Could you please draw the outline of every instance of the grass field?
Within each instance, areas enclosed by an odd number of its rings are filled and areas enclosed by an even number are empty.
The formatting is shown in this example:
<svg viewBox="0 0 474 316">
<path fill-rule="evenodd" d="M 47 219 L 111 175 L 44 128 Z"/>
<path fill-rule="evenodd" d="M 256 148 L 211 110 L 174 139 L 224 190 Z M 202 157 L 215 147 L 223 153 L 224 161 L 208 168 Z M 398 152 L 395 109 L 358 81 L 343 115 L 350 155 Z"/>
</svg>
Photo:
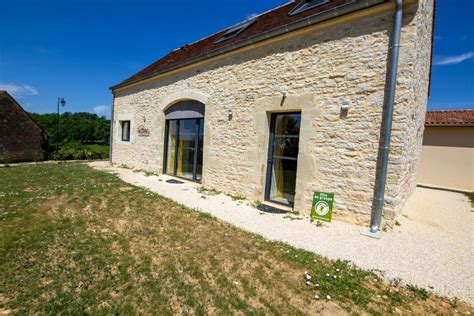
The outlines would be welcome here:
<svg viewBox="0 0 474 316">
<path fill-rule="evenodd" d="M 207 215 L 191 210 L 155 194 L 122 182 L 115 175 L 96 171 L 82 164 L 0 168 L 0 313 L 127 314 L 232 314 L 237 312 L 247 314 L 371 314 L 378 315 L 390 313 L 438 314 L 442 315 L 473 311 L 470 307 L 461 302 L 438 297 L 420 288 L 382 281 L 375 273 L 360 270 L 345 262 L 328 260 L 319 256 L 278 243 L 267 241 L 260 237 L 240 230 Z M 306 285 L 304 274 L 307 270 L 312 276 L 312 285 Z"/>
</svg>

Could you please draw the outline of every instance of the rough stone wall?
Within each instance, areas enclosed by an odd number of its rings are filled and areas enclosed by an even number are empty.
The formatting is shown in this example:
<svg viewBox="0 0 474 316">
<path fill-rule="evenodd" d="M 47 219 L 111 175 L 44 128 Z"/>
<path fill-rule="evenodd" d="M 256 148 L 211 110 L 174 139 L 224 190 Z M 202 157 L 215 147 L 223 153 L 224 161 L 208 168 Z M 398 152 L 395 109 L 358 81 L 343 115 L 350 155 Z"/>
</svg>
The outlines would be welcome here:
<svg viewBox="0 0 474 316">
<path fill-rule="evenodd" d="M 37 125 L 6 92 L 0 92 L 0 163 L 10 163 L 28 161 L 40 161 L 44 160 L 44 152 L 43 148 L 45 140 L 43 133 Z"/>
<path fill-rule="evenodd" d="M 115 92 L 114 106 L 112 163 L 162 173 L 164 137 L 164 109 L 174 102 L 184 99 L 197 99 L 206 105 L 204 151 L 203 185 L 234 194 L 242 194 L 253 200 L 263 200 L 269 131 L 269 113 L 279 111 L 302 111 L 295 204 L 294 209 L 310 214 L 312 191 L 335 192 L 334 219 L 367 221 L 371 214 L 385 86 L 389 39 L 392 30 L 393 12 L 388 11 L 380 14 L 322 28 L 280 41 L 233 54 L 217 60 Z M 421 11 L 413 4 L 405 14 L 396 105 L 393 145 L 390 164 L 386 211 L 391 220 L 398 213 L 404 198 L 410 195 L 415 184 L 414 176 L 422 133 L 418 128 L 426 102 L 426 91 L 428 84 L 428 69 L 425 61 L 416 61 L 417 56 L 427 56 L 431 48 L 418 43 L 421 32 L 431 20 L 428 9 Z M 126 143 L 120 141 L 119 120 L 132 120 L 131 141 Z M 139 127 L 149 128 L 150 136 L 143 137 L 136 135 Z M 341 103 L 346 100 L 351 103 L 348 112 L 341 111 Z M 417 114 L 416 120 L 411 119 L 413 113 Z M 281 98 L 285 91 L 288 98 Z"/>
<path fill-rule="evenodd" d="M 417 183 L 417 178 L 421 156 L 424 127 L 428 99 L 431 61 L 432 21 L 434 6 L 434 0 L 421 0 L 418 5 L 407 10 L 405 17 L 407 21 L 413 14 L 415 17 L 404 31 L 401 43 L 400 68 L 398 80 L 397 101 L 396 108 L 397 128 L 394 128 L 394 135 L 390 158 L 392 171 L 389 178 L 390 195 L 387 201 L 395 213 L 387 213 L 386 218 L 393 218 L 399 215 L 405 203 L 414 191 Z"/>
</svg>

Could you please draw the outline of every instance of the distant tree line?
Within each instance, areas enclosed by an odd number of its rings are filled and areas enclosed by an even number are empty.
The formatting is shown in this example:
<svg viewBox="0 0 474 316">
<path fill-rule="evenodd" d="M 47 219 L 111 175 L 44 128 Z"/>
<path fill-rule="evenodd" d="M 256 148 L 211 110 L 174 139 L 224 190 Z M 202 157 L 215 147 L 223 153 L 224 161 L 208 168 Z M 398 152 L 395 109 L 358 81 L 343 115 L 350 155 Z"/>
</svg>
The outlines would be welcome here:
<svg viewBox="0 0 474 316">
<path fill-rule="evenodd" d="M 57 136 L 56 128 L 57 118 L 55 113 L 42 114 L 30 113 L 32 117 L 45 132 L 48 136 L 48 142 L 46 150 L 49 159 L 104 159 L 108 157 L 108 148 L 110 133 L 110 121 L 103 116 L 98 115 L 86 112 L 79 112 L 75 113 L 65 112 L 60 115 L 60 131 L 59 138 L 60 150 L 58 154 L 55 153 L 55 148 Z"/>
</svg>

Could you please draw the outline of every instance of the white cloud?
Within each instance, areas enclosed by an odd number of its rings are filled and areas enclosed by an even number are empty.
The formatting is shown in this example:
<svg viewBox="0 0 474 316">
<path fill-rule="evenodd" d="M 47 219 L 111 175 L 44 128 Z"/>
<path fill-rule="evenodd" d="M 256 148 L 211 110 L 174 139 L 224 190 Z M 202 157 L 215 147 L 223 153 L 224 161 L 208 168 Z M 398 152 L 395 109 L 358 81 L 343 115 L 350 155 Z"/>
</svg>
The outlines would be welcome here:
<svg viewBox="0 0 474 316">
<path fill-rule="evenodd" d="M 104 115 L 109 116 L 110 114 L 110 106 L 106 105 L 99 105 L 95 107 L 94 107 L 93 111 L 98 115 Z"/>
<path fill-rule="evenodd" d="M 435 58 L 433 64 L 436 65 L 451 65 L 458 64 L 470 59 L 474 58 L 474 52 L 468 52 L 463 54 L 454 56 L 442 57 Z"/>
<path fill-rule="evenodd" d="M 24 84 L 4 83 L 0 83 L 0 90 L 5 90 L 13 96 L 20 99 L 25 97 L 28 96 L 33 96 L 39 94 L 38 90 L 34 87 L 29 85 Z"/>
</svg>

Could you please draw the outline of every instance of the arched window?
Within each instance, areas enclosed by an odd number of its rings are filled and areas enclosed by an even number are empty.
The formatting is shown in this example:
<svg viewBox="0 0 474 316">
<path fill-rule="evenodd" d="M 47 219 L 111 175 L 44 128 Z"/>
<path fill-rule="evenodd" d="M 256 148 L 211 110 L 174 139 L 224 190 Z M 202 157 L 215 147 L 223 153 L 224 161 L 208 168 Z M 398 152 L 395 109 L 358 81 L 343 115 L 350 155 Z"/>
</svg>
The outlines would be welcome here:
<svg viewBox="0 0 474 316">
<path fill-rule="evenodd" d="M 181 101 L 173 105 L 166 110 L 165 111 L 165 117 L 167 120 L 174 119 L 183 119 L 200 118 L 204 118 L 205 111 L 204 104 L 198 101 L 192 100 L 187 100 L 185 101 Z"/>
<path fill-rule="evenodd" d="M 201 102 L 192 100 L 178 102 L 165 110 L 166 127 L 165 136 L 165 152 L 164 169 L 165 173 L 195 181 L 201 181 L 202 177 L 203 155 L 204 123 L 205 107 Z"/>
</svg>

